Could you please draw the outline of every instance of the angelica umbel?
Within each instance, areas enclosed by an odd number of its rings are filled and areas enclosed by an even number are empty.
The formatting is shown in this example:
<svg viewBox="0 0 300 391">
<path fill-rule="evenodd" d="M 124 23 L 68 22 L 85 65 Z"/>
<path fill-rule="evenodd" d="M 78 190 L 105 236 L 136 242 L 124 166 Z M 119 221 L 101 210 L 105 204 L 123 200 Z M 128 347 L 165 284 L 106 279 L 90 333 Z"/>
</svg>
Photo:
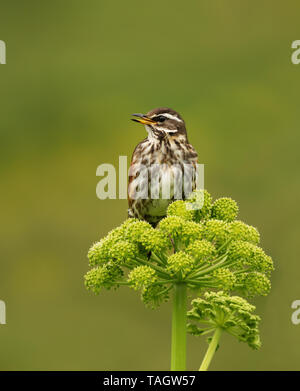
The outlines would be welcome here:
<svg viewBox="0 0 300 391">
<path fill-rule="evenodd" d="M 217 350 L 222 332 L 227 332 L 239 340 L 246 343 L 253 349 L 258 349 L 261 345 L 258 327 L 260 316 L 253 314 L 256 307 L 248 303 L 245 299 L 238 296 L 231 296 L 222 291 L 217 292 L 205 292 L 203 298 L 197 298 L 192 301 L 192 308 L 188 313 L 188 318 L 192 323 L 188 324 L 188 331 L 192 334 L 197 336 L 212 335 L 209 339 L 209 346 L 199 370 L 203 371 L 207 370 L 215 352 Z"/>
<path fill-rule="evenodd" d="M 238 208 L 237 203 L 230 198 L 220 198 L 213 202 L 210 194 L 205 190 L 196 190 L 187 201 L 177 200 L 169 205 L 166 218 L 162 219 L 157 227 L 153 228 L 149 223 L 132 218 L 128 219 L 119 227 L 109 232 L 107 236 L 94 244 L 87 253 L 91 269 L 85 276 L 85 286 L 96 294 L 102 290 L 127 286 L 141 293 L 141 298 L 145 305 L 155 308 L 173 296 L 172 339 L 171 370 L 185 370 L 186 361 L 187 303 L 187 291 L 201 296 L 208 293 L 222 291 L 222 294 L 238 294 L 245 297 L 253 297 L 259 295 L 267 295 L 270 289 L 270 274 L 273 269 L 272 259 L 259 246 L 260 236 L 256 228 L 237 220 Z"/>
</svg>

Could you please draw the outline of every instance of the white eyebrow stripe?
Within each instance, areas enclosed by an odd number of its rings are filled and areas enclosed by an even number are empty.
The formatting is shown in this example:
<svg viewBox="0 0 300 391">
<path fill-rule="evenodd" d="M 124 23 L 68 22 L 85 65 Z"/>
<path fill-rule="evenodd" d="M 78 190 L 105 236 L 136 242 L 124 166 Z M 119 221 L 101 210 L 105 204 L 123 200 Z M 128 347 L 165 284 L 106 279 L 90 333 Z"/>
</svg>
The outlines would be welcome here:
<svg viewBox="0 0 300 391">
<path fill-rule="evenodd" d="M 157 127 L 156 125 L 155 129 L 166 132 L 170 133 L 177 132 L 177 129 L 168 129 L 161 127 Z"/>
<path fill-rule="evenodd" d="M 166 117 L 167 118 L 175 120 L 179 122 L 183 122 L 183 121 L 174 115 L 167 113 L 159 113 L 161 114 L 156 114 L 152 116 L 151 117 L 151 118 L 161 115 Z"/>
</svg>

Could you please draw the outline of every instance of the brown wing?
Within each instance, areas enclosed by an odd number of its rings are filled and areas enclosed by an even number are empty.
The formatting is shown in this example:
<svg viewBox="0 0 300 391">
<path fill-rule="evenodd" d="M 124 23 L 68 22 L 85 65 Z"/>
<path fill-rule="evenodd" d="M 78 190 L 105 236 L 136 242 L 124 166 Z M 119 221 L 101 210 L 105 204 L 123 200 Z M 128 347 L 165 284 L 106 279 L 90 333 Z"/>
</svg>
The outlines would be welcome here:
<svg viewBox="0 0 300 391">
<path fill-rule="evenodd" d="M 192 190 L 195 190 L 196 188 L 196 178 L 198 159 L 198 155 L 196 151 L 192 145 L 191 144 L 187 144 L 187 149 L 186 160 L 190 163 L 191 163 L 193 167 L 192 184 Z"/>
<path fill-rule="evenodd" d="M 145 143 L 148 139 L 146 138 L 136 146 L 132 155 L 131 162 L 129 170 L 128 191 L 128 202 L 129 210 L 131 210 L 133 205 L 134 200 L 132 196 L 133 196 L 132 192 L 135 190 L 132 188 L 132 184 L 133 180 L 137 178 L 138 174 L 137 170 L 135 170 L 135 165 L 136 163 L 137 165 L 141 158 L 142 153 L 144 148 L 143 148 Z"/>
</svg>

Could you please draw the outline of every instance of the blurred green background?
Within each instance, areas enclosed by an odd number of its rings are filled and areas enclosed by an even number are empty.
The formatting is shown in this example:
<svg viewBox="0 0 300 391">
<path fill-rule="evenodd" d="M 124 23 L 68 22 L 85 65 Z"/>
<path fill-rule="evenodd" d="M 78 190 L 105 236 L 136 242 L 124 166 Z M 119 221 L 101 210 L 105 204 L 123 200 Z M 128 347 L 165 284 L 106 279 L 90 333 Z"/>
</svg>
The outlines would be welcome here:
<svg viewBox="0 0 300 391">
<path fill-rule="evenodd" d="M 88 269 L 86 254 L 89 246 L 126 218 L 126 200 L 99 200 L 96 196 L 96 167 L 102 163 L 117 164 L 119 155 L 130 156 L 135 146 L 145 135 L 144 129 L 128 120 L 132 112 L 145 112 L 157 106 L 169 106 L 180 112 L 186 120 L 190 141 L 198 151 L 200 163 L 205 163 L 205 185 L 214 197 L 231 196 L 240 204 L 240 219 L 259 228 L 264 249 L 274 258 L 276 269 L 272 278 L 272 293 L 267 297 L 256 300 L 257 311 L 262 317 L 261 331 L 263 346 L 259 352 L 253 352 L 246 346 L 226 336 L 210 368 L 216 370 L 300 370 L 300 327 L 291 323 L 291 302 L 300 298 L 299 222 L 300 170 L 299 151 L 300 134 L 299 123 L 300 67 L 291 63 L 291 43 L 299 38 L 299 2 L 249 1 L 135 1 L 117 2 L 93 0 L 15 1 L 3 0 L 0 6 L 0 38 L 7 44 L 7 65 L 0 66 L 1 192 L 1 219 L 0 298 L 7 304 L 7 326 L 0 325 L 0 370 L 164 370 L 169 368 L 171 313 L 170 302 L 156 311 L 145 309 L 137 294 L 125 288 L 95 296 L 84 289 L 83 276 Z M 189 336 L 188 369 L 197 369 L 207 343 Z"/>
</svg>

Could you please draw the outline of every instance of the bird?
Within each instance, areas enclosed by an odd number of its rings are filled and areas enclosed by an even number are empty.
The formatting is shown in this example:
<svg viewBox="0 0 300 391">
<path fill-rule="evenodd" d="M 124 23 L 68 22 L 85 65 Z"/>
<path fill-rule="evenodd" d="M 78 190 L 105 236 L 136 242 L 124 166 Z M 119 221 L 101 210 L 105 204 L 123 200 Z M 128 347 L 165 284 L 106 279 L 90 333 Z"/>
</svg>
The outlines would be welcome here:
<svg viewBox="0 0 300 391">
<path fill-rule="evenodd" d="M 196 173 L 198 158 L 197 152 L 188 140 L 185 122 L 179 113 L 172 109 L 165 107 L 161 107 L 152 110 L 145 114 L 135 113 L 131 119 L 136 122 L 144 125 L 147 132 L 147 137 L 136 146 L 133 152 L 129 172 L 128 195 L 128 217 L 144 220 L 156 227 L 160 220 L 166 216 L 168 205 L 175 200 L 180 199 L 186 199 L 189 195 L 196 187 Z"/>
</svg>

